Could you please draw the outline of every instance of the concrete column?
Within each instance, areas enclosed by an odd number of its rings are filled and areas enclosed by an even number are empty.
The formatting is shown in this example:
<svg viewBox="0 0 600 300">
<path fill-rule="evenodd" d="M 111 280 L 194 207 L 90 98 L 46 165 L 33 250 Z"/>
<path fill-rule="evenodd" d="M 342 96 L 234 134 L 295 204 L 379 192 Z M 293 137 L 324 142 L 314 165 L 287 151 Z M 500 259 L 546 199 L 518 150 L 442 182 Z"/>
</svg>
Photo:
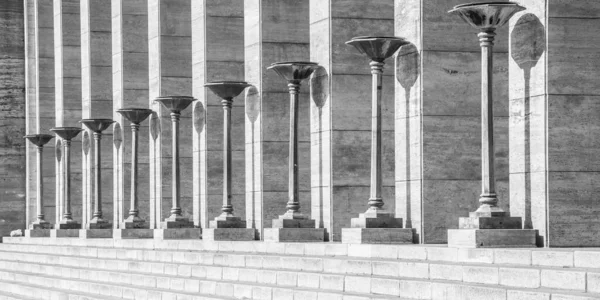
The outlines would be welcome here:
<svg viewBox="0 0 600 300">
<path fill-rule="evenodd" d="M 112 118 L 113 114 L 112 76 L 111 35 L 111 6 L 102 1 L 84 0 L 80 1 L 81 31 L 81 65 L 82 97 L 82 119 Z M 112 180 L 113 175 L 112 160 L 112 130 L 107 130 L 102 134 L 101 153 L 101 170 L 103 175 L 102 184 L 99 188 L 102 192 L 103 219 L 112 220 L 113 211 L 112 198 Z M 93 161 L 95 145 L 92 131 L 87 130 L 88 137 L 90 142 L 87 156 L 85 160 L 84 177 L 88 178 L 85 188 L 87 195 L 84 199 L 89 203 L 89 211 L 93 212 L 92 203 L 94 187 L 93 180 Z M 86 220 L 92 219 L 92 215 L 88 215 Z"/>
<path fill-rule="evenodd" d="M 481 186 L 481 56 L 476 29 L 470 29 L 459 17 L 448 15 L 447 11 L 464 2 L 460 0 L 395 0 L 395 35 L 407 38 L 412 44 L 401 47 L 396 58 L 395 135 L 396 167 L 395 172 L 396 194 L 396 216 L 405 219 L 405 227 L 412 227 L 416 229 L 418 241 L 422 243 L 447 243 L 447 229 L 458 228 L 458 219 L 477 209 Z M 496 189 L 501 209 L 508 210 L 508 192 L 507 93 L 507 26 L 497 31 L 494 53 L 494 126 L 496 169 Z"/>
<path fill-rule="evenodd" d="M 80 24 L 80 4 L 78 0 L 53 0 L 54 37 L 54 49 L 55 103 L 54 107 L 55 115 L 55 127 L 70 126 L 80 127 L 79 120 L 81 120 L 81 54 L 80 43 L 81 39 Z M 83 195 L 82 168 L 82 161 L 81 140 L 84 135 L 80 135 L 71 141 L 71 192 L 72 198 L 71 211 L 75 219 L 80 219 L 83 214 L 83 203 L 81 199 Z M 84 227 L 87 220 L 82 220 Z"/>
<path fill-rule="evenodd" d="M 149 94 L 150 106 L 157 113 L 150 118 L 151 137 L 150 146 L 150 199 L 151 205 L 150 228 L 160 228 L 160 222 L 169 216 L 172 202 L 171 195 L 172 188 L 171 183 L 171 143 L 172 131 L 170 112 L 153 99 L 162 96 L 191 96 L 192 89 L 191 0 L 148 0 L 148 31 L 149 71 Z M 187 109 L 181 112 L 180 123 L 180 157 L 180 170 L 181 174 L 180 189 L 180 204 L 183 211 L 182 215 L 191 220 L 192 216 L 192 123 L 191 119 L 192 109 Z"/>
<path fill-rule="evenodd" d="M 121 108 L 148 108 L 148 90 L 149 86 L 148 77 L 148 1 L 111 0 L 112 28 L 112 112 L 112 118 L 117 122 L 113 126 L 112 152 L 113 158 L 113 228 L 121 228 L 121 223 L 128 215 L 130 205 L 129 190 L 130 186 L 131 142 L 131 131 L 129 121 L 115 111 Z M 139 144 L 138 182 L 139 216 L 149 222 L 150 173 L 148 156 L 150 143 L 145 137 L 149 136 L 148 122 L 144 122 L 140 127 L 139 135 L 141 140 Z M 109 138 L 105 142 L 109 144 Z"/>
<path fill-rule="evenodd" d="M 26 131 L 26 117 L 29 113 L 28 106 L 30 99 L 30 94 L 25 92 L 26 86 L 26 59 L 29 55 L 30 37 L 25 35 L 25 27 L 31 30 L 29 17 L 25 18 L 25 6 L 30 5 L 26 1 L 18 0 L 4 1 L 0 7 L 0 28 L 3 32 L 0 36 L 0 84 L 0 103 L 4 109 L 0 119 L 3 125 L 0 145 L 3 161 L 0 168 L 0 173 L 3 179 L 0 185 L 3 197 L 0 203 L 0 219 L 5 220 L 0 231 L 0 235 L 5 236 L 13 230 L 26 227 L 26 209 L 35 206 L 28 205 L 35 203 L 36 193 L 27 196 L 35 202 L 31 203 L 24 196 L 27 188 L 25 143 L 29 143 L 22 138 Z M 32 169 L 36 169 L 36 163 L 35 156 L 30 156 Z M 31 220 L 35 220 L 36 210 L 31 211 Z M 37 147 L 30 147 L 34 153 Z M 31 75 L 27 70 L 27 76 Z"/>
<path fill-rule="evenodd" d="M 208 222 L 220 214 L 221 207 L 223 168 L 222 141 L 223 125 L 221 99 L 204 87 L 207 82 L 230 80 L 244 80 L 244 28 L 243 1 L 216 2 L 208 0 L 192 1 L 192 52 L 193 96 L 198 100 L 193 105 L 193 208 L 194 224 L 203 228 L 208 228 Z M 233 103 L 232 116 L 232 197 L 237 216 L 244 218 L 245 193 L 244 148 L 244 125 L 245 119 L 244 102 L 241 97 Z"/>
<path fill-rule="evenodd" d="M 600 25 L 600 3 L 596 1 L 562 1 L 526 0 L 519 3 L 528 9 L 512 17 L 510 24 L 509 60 L 510 134 L 510 210 L 512 215 L 523 217 L 524 228 L 539 230 L 538 246 L 555 247 L 600 246 L 600 224 L 598 217 L 600 212 L 596 196 L 600 190 L 600 159 L 597 154 L 600 146 L 600 87 L 597 80 L 600 76 L 600 63 L 597 50 L 599 46 L 597 29 Z"/>
<path fill-rule="evenodd" d="M 26 104 L 25 108 L 26 116 L 26 134 L 34 134 L 39 132 L 38 121 L 36 114 L 37 109 L 36 102 L 37 81 L 36 44 L 36 1 L 29 0 L 24 3 L 24 37 L 25 71 L 26 75 L 25 79 L 26 91 L 25 89 Z M 25 146 L 25 162 L 27 178 L 26 179 L 26 211 L 25 220 L 28 224 L 34 220 L 34 216 L 36 199 L 33 199 L 37 193 L 36 176 L 36 146 L 26 143 Z M 53 209 L 47 209 L 46 218 L 53 223 L 55 213 Z M 54 207 L 54 203 L 49 198 L 48 202 Z M 51 143 L 47 146 L 53 147 L 54 143 Z M 48 164 L 53 166 L 50 159 Z"/>
<path fill-rule="evenodd" d="M 324 68 L 313 73 L 311 85 L 310 116 L 312 216 L 317 222 L 317 226 L 327 228 L 329 240 L 341 241 L 341 228 L 350 227 L 350 220 L 366 210 L 370 186 L 371 128 L 371 93 L 372 89 L 371 72 L 368 58 L 344 43 L 356 36 L 390 36 L 394 35 L 393 20 L 393 0 L 366 1 L 318 0 L 310 0 L 310 60 L 318 63 Z M 382 110 L 383 136 L 383 189 L 382 194 L 387 210 L 394 212 L 393 111 L 393 59 L 388 59 L 383 72 Z"/>
<path fill-rule="evenodd" d="M 307 61 L 309 57 L 309 0 L 291 1 L 265 0 L 244 0 L 244 21 L 245 79 L 254 86 L 247 89 L 245 102 L 246 112 L 245 136 L 246 144 L 246 218 L 248 227 L 256 228 L 260 238 L 264 227 L 271 227 L 272 219 L 276 219 L 287 201 L 287 169 L 289 130 L 289 96 L 287 86 L 275 72 L 265 70 L 271 63 L 283 61 Z M 309 207 L 309 131 L 308 116 L 309 100 L 306 93 L 308 89 L 306 85 L 300 91 L 299 126 L 300 194 L 301 206 Z"/>
</svg>

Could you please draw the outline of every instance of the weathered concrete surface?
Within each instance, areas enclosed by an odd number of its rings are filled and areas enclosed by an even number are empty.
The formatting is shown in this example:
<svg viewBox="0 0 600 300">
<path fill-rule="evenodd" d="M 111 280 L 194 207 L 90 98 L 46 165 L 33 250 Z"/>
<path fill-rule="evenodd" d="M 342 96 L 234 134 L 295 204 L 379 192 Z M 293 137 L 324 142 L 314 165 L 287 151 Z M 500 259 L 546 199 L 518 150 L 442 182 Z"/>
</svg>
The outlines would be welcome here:
<svg viewBox="0 0 600 300">
<path fill-rule="evenodd" d="M 342 228 L 342 243 L 351 244 L 412 244 L 413 242 L 414 229 L 408 228 Z"/>
<path fill-rule="evenodd" d="M 131 155 L 131 132 L 130 123 L 115 111 L 124 107 L 148 108 L 148 91 L 149 87 L 148 72 L 148 10 L 146 1 L 131 1 L 111 0 L 112 68 L 113 77 L 112 81 L 113 113 L 112 117 L 116 122 L 113 128 L 113 138 L 111 143 L 113 147 L 113 226 L 116 230 L 127 216 L 130 208 L 130 177 Z M 147 119 L 140 127 L 139 136 L 138 169 L 138 202 L 139 216 L 150 224 L 150 195 L 149 146 L 151 139 L 149 132 L 149 122 Z"/>
<path fill-rule="evenodd" d="M 600 145 L 600 139 L 596 133 L 600 128 L 600 88 L 595 79 L 600 75 L 597 39 L 590 38 L 598 34 L 594 31 L 600 24 L 600 3 L 592 1 L 559 1 L 528 0 L 520 3 L 528 9 L 510 19 L 510 91 L 510 148 L 511 215 L 524 217 L 524 228 L 539 229 L 538 245 L 565 247 L 570 246 L 600 246 L 600 236 L 599 203 L 595 196 L 599 192 L 597 183 L 600 178 L 600 161 L 595 151 Z"/>
<path fill-rule="evenodd" d="M 325 240 L 325 236 L 326 232 L 324 228 L 264 228 L 264 241 L 279 242 L 322 242 Z"/>
<path fill-rule="evenodd" d="M 154 239 L 162 240 L 173 239 L 200 239 L 202 236 L 202 228 L 176 228 L 164 229 L 160 229 L 154 229 Z"/>
<path fill-rule="evenodd" d="M 312 0 L 310 4 L 310 20 L 311 60 L 319 63 L 323 68 L 312 77 L 310 109 L 311 163 L 311 213 L 319 227 L 328 228 L 328 239 L 337 241 L 341 240 L 341 228 L 350 227 L 350 220 L 366 210 L 369 196 L 370 171 L 371 123 L 371 91 L 372 87 L 369 60 L 352 47 L 344 44 L 353 37 L 363 35 L 394 36 L 393 21 L 393 1 L 389 0 L 370 1 Z M 387 210 L 394 211 L 394 182 L 393 93 L 393 59 L 388 59 L 384 68 L 382 99 L 383 137 L 383 200 Z"/>
<path fill-rule="evenodd" d="M 245 79 L 254 86 L 247 89 L 245 102 L 246 114 L 245 122 L 246 200 L 246 213 L 247 227 L 257 228 L 257 234 L 261 237 L 263 228 L 271 227 L 271 221 L 284 212 L 288 189 L 287 166 L 289 130 L 289 97 L 287 83 L 273 71 L 265 69 L 272 63 L 282 61 L 306 61 L 309 57 L 309 0 L 292 1 L 262 0 L 244 1 L 244 33 Z M 305 83 L 301 88 L 299 106 L 299 172 L 301 212 L 308 216 L 310 199 L 308 195 L 309 189 L 309 106 L 307 94 L 308 88 Z"/>
<path fill-rule="evenodd" d="M 113 229 L 109 228 L 110 229 L 80 229 L 79 232 L 79 238 L 83 239 L 100 238 L 112 238 L 113 236 Z"/>
<path fill-rule="evenodd" d="M 202 239 L 208 241 L 250 241 L 255 239 L 256 231 L 254 228 L 204 228 L 202 234 Z"/>
<path fill-rule="evenodd" d="M 459 218 L 478 208 L 477 200 L 481 191 L 481 130 L 480 119 L 481 76 L 480 49 L 476 31 L 459 18 L 446 14 L 452 7 L 465 2 L 458 0 L 447 1 L 433 0 L 395 0 L 395 35 L 407 38 L 412 44 L 404 46 L 400 49 L 396 58 L 395 148 L 396 213 L 405 220 L 405 227 L 412 227 L 416 229 L 418 240 L 423 243 L 447 243 L 447 229 L 458 228 Z M 504 209 L 508 209 L 508 180 L 507 77 L 507 28 L 497 30 L 494 50 L 494 97 L 496 168 L 496 187 L 499 198 L 499 205 Z"/>
<path fill-rule="evenodd" d="M 154 234 L 154 229 L 113 229 L 113 239 L 152 239 Z"/>
<path fill-rule="evenodd" d="M 192 2 L 192 54 L 193 96 L 199 100 L 193 106 L 193 212 L 195 225 L 208 229 L 208 223 L 221 213 L 223 186 L 223 115 L 222 106 L 218 97 L 204 87 L 204 83 L 216 81 L 244 81 L 244 24 L 243 1 L 219 1 L 201 0 Z M 232 187 L 234 214 L 245 219 L 245 178 L 244 130 L 245 124 L 243 93 L 234 100 L 232 111 L 232 140 L 233 162 Z"/>
<path fill-rule="evenodd" d="M 26 179 L 25 148 L 26 141 L 22 138 L 26 131 L 25 117 L 26 113 L 25 88 L 25 37 L 24 2 L 20 0 L 4 1 L 0 7 L 0 28 L 3 32 L 0 36 L 0 105 L 2 112 L 0 116 L 0 174 L 2 178 L 0 185 L 0 236 L 7 236 L 13 229 L 25 229 L 27 208 L 31 214 L 35 216 L 35 192 L 28 206 L 25 198 L 27 177 Z M 35 149 L 30 157 L 31 164 L 35 166 Z M 36 175 L 32 174 L 31 178 L 35 179 Z"/>
<path fill-rule="evenodd" d="M 148 30 L 147 34 L 149 63 L 148 67 L 149 81 L 149 106 L 157 113 L 150 117 L 151 138 L 150 145 L 150 228 L 160 228 L 160 222 L 170 215 L 170 210 L 172 206 L 172 128 L 170 113 L 159 103 L 154 102 L 155 98 L 162 96 L 192 96 L 192 81 L 191 0 L 147 0 L 148 20 Z M 180 186 L 180 206 L 184 217 L 193 220 L 192 213 L 193 178 L 192 141 L 192 106 L 181 112 L 179 133 Z"/>
</svg>

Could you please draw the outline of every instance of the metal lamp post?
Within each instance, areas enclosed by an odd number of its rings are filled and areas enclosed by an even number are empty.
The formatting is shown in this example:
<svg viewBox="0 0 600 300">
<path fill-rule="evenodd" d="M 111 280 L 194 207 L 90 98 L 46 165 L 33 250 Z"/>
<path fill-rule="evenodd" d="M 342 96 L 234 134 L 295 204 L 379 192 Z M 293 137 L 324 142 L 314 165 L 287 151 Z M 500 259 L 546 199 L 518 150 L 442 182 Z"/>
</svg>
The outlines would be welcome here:
<svg viewBox="0 0 600 300">
<path fill-rule="evenodd" d="M 30 225 L 30 229 L 52 229 L 53 225 L 49 222 L 45 220 L 43 194 L 43 169 L 42 160 L 43 146 L 49 142 L 54 136 L 47 134 L 30 134 L 23 137 L 37 147 L 36 159 L 37 167 L 37 171 L 36 178 L 37 182 L 36 199 L 36 206 L 37 220 Z"/>
</svg>

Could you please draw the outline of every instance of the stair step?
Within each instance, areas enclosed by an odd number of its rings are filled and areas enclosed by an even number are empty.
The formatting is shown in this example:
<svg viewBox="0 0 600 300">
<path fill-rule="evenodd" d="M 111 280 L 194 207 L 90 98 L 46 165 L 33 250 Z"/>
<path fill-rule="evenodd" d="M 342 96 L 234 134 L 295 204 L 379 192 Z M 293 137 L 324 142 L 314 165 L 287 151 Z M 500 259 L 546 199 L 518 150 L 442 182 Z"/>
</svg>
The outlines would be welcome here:
<svg viewBox="0 0 600 300">
<path fill-rule="evenodd" d="M 66 280 L 89 280 L 95 277 L 105 284 L 138 283 L 133 287 L 168 289 L 186 289 L 189 281 L 191 286 L 198 286 L 197 290 L 190 290 L 194 292 L 198 291 L 205 294 L 218 294 L 223 291 L 248 290 L 251 285 L 253 290 L 266 295 L 273 295 L 272 298 L 257 298 L 261 299 L 275 299 L 275 293 L 293 293 L 302 292 L 308 295 L 317 295 L 318 286 L 311 288 L 292 286 L 279 285 L 212 278 L 208 279 L 188 276 L 184 278 L 180 275 L 161 275 L 139 272 L 129 272 L 121 270 L 108 271 L 104 270 L 57 266 L 46 264 L 31 264 L 19 262 L 4 261 L 3 268 L 9 272 L 22 270 L 27 273 L 36 272 L 44 273 L 49 268 L 55 268 L 54 272 L 44 275 L 53 276 L 60 276 Z M 416 280 L 347 276 L 341 283 L 345 291 L 329 291 L 320 289 L 320 293 L 327 293 L 333 296 L 347 296 L 373 298 L 369 293 L 387 293 L 389 296 L 381 296 L 375 299 L 387 299 L 391 296 L 395 297 L 402 296 L 406 298 L 428 299 L 433 296 L 427 292 L 434 290 L 467 291 L 484 295 L 492 294 L 498 297 L 507 293 L 521 293 L 527 291 L 547 295 L 565 295 L 595 298 L 600 298 L 599 294 L 577 293 L 548 289 L 533 289 L 527 290 L 504 287 L 461 283 L 439 280 Z M 283 272 L 289 276 L 296 280 L 294 272 Z M 352 285 L 354 289 L 350 291 L 346 290 L 348 285 Z M 115 282 L 106 282 L 112 278 Z"/>
<path fill-rule="evenodd" d="M 0 300 L 4 299 L 33 300 L 39 299 L 66 300 L 109 300 L 120 299 L 118 298 L 105 296 L 59 289 L 45 286 L 41 287 L 37 285 L 2 279 L 4 280 L 0 280 L 0 287 L 2 287 L 2 291 L 0 291 Z"/>
</svg>

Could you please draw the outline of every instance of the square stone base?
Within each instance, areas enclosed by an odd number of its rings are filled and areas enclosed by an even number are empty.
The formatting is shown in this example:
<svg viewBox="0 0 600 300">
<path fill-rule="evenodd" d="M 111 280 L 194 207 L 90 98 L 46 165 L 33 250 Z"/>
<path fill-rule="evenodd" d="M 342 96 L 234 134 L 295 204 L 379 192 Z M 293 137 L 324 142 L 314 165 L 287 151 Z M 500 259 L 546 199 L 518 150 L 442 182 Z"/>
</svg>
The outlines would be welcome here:
<svg viewBox="0 0 600 300">
<path fill-rule="evenodd" d="M 342 228 L 342 243 L 371 244 L 413 244 L 413 239 L 414 229 L 410 228 Z"/>
<path fill-rule="evenodd" d="M 488 247 L 501 248 L 519 248 L 536 247 L 536 242 L 537 230 L 527 229 L 448 229 L 448 247 L 473 248 L 484 248 Z"/>
<path fill-rule="evenodd" d="M 80 224 L 76 222 L 72 222 L 68 223 L 59 223 L 55 225 L 55 229 L 59 229 L 63 230 L 70 229 L 80 229 L 82 228 L 81 224 Z"/>
<path fill-rule="evenodd" d="M 522 229 L 522 222 L 520 217 L 500 216 L 471 216 L 469 217 L 463 217 L 459 218 L 459 228 L 462 229 Z"/>
<path fill-rule="evenodd" d="M 276 219 L 272 219 L 272 227 L 275 228 L 298 228 L 315 229 L 315 220 L 311 219 L 291 219 L 280 218 Z"/>
<path fill-rule="evenodd" d="M 79 236 L 81 239 L 100 238 L 112 238 L 113 234 L 113 230 L 111 229 L 81 229 L 79 232 Z"/>
<path fill-rule="evenodd" d="M 27 229 L 29 230 L 25 230 L 25 237 L 31 238 L 44 237 L 50 237 L 51 233 L 50 234 L 51 229 Z"/>
<path fill-rule="evenodd" d="M 153 238 L 154 233 L 154 229 L 114 229 L 113 232 L 113 238 L 116 239 L 149 239 Z"/>
<path fill-rule="evenodd" d="M 106 222 L 101 222 L 97 223 L 89 223 L 88 225 L 89 229 L 111 229 L 112 231 L 112 223 Z"/>
<path fill-rule="evenodd" d="M 325 228 L 264 228 L 264 241 L 281 242 L 324 242 L 325 238 Z"/>
<path fill-rule="evenodd" d="M 169 229 L 154 229 L 154 239 L 160 240 L 171 239 L 200 239 L 202 236 L 202 228 L 171 228 Z"/>
<path fill-rule="evenodd" d="M 80 229 L 54 229 L 50 230 L 50 237 L 55 238 L 63 238 L 65 237 L 78 238 Z"/>
<path fill-rule="evenodd" d="M 211 241 L 248 241 L 255 240 L 255 229 L 251 228 L 207 228 L 203 230 L 203 235 L 201 239 Z"/>
</svg>

